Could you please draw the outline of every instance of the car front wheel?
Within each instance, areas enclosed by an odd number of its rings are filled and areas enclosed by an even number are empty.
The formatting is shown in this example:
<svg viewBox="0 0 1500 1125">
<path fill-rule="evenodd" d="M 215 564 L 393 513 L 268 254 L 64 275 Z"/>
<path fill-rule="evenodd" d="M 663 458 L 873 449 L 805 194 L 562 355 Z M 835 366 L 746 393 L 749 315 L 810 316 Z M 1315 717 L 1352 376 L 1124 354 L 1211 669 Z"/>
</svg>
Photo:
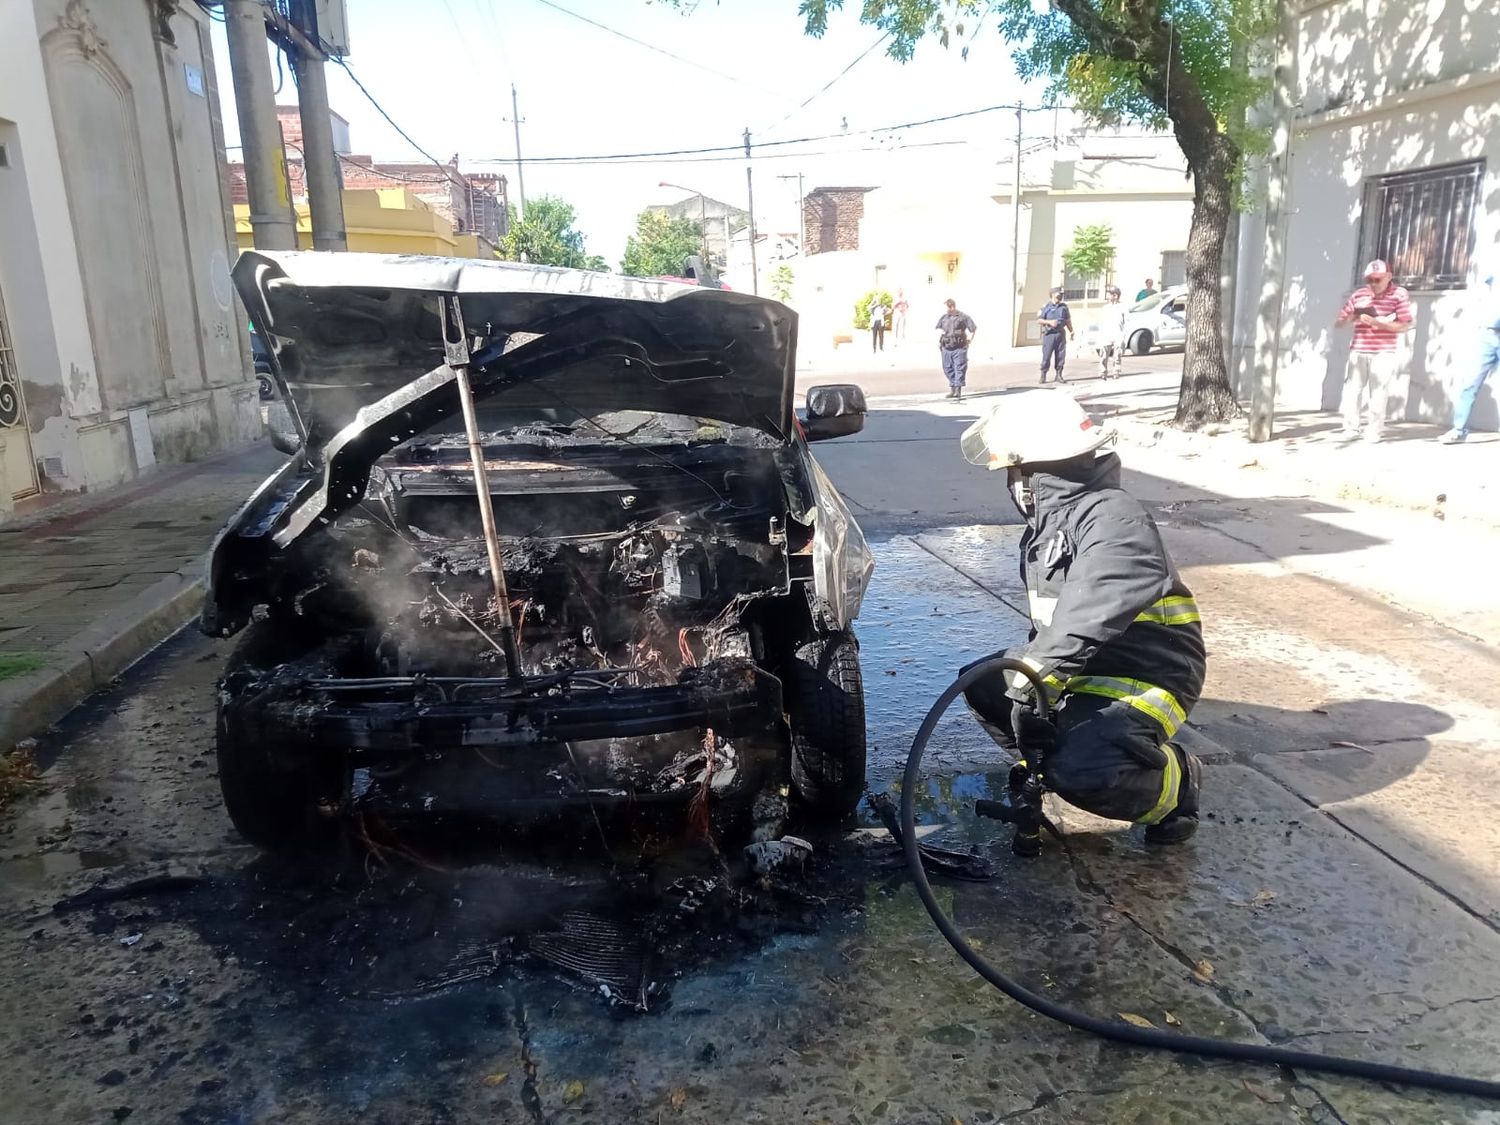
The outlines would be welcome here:
<svg viewBox="0 0 1500 1125">
<path fill-rule="evenodd" d="M 1140 331 L 1131 338 L 1130 349 L 1133 354 L 1140 356 L 1149 354 L 1153 345 L 1153 335 L 1148 331 Z"/>
<path fill-rule="evenodd" d="M 800 803 L 811 812 L 829 819 L 841 819 L 853 812 L 864 792 L 866 764 L 866 735 L 864 697 L 857 642 L 851 633 L 840 631 L 800 644 L 788 665 L 785 683 L 791 734 L 791 773 L 793 786 Z"/>
<path fill-rule="evenodd" d="M 231 822 L 248 841 L 266 850 L 286 850 L 312 846 L 324 842 L 332 833 L 332 823 L 317 811 L 318 797 L 333 789 L 332 778 L 322 777 L 312 767 L 290 767 L 273 759 L 269 746 L 237 720 L 235 706 L 220 704 L 216 725 L 216 754 L 222 797 Z M 279 635 L 270 621 L 253 622 L 226 664 L 226 674 L 250 669 L 269 670 L 300 653 Z"/>
</svg>

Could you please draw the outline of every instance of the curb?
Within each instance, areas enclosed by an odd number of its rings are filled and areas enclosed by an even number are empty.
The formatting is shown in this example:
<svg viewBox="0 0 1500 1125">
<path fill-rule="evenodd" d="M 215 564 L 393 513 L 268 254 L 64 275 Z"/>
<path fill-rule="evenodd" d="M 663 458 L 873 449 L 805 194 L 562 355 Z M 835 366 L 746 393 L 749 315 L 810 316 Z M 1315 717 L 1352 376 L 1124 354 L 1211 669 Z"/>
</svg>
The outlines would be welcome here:
<svg viewBox="0 0 1500 1125">
<path fill-rule="evenodd" d="M 202 577 L 180 573 L 170 574 L 97 621 L 50 655 L 52 665 L 44 669 L 0 684 L 0 748 L 8 749 L 20 740 L 40 734 L 96 690 L 109 684 L 114 678 L 188 623 L 201 609 L 204 593 Z"/>
</svg>

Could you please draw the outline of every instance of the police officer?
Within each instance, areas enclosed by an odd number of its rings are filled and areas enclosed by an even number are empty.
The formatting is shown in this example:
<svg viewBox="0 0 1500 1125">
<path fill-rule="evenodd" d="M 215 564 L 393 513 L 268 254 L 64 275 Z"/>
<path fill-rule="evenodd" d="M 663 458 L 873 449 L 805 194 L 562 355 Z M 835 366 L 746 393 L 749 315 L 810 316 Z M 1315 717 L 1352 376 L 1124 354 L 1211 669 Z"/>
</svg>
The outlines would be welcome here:
<svg viewBox="0 0 1500 1125">
<path fill-rule="evenodd" d="M 1120 487 L 1120 458 L 1101 448 L 1114 438 L 1063 391 L 1033 390 L 1007 396 L 965 431 L 960 444 L 968 462 L 1007 472 L 1011 497 L 1028 524 L 1019 546 L 1032 626 L 1029 642 L 1015 655 L 1039 673 L 1054 709 L 1052 724 L 1044 724 L 1027 708 L 1035 688 L 1021 673 L 994 672 L 969 687 L 966 701 L 986 730 L 1004 748 L 1015 748 L 1014 728 L 1021 724 L 1024 744 L 1042 746 L 1044 784 L 1068 802 L 1102 817 L 1144 824 L 1147 843 L 1172 844 L 1188 839 L 1198 827 L 1201 763 L 1172 741 L 1201 693 L 1206 668 L 1199 609 L 1164 548 L 1158 529 L 1144 507 Z"/>
<path fill-rule="evenodd" d="M 1041 384 L 1046 384 L 1049 366 L 1054 367 L 1056 383 L 1065 383 L 1064 372 L 1068 340 L 1074 336 L 1074 328 L 1070 311 L 1061 288 L 1052 288 L 1049 302 L 1043 306 L 1037 318 L 1042 332 Z"/>
</svg>

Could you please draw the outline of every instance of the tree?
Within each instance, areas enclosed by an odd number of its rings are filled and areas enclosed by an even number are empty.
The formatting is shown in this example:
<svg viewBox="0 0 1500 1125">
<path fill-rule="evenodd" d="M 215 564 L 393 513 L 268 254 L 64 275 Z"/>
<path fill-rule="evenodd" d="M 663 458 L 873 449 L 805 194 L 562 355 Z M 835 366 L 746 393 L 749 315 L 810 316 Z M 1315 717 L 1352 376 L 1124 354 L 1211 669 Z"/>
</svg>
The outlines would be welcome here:
<svg viewBox="0 0 1500 1125">
<path fill-rule="evenodd" d="M 1080 227 L 1075 230 L 1072 244 L 1062 255 L 1063 263 L 1068 270 L 1086 279 L 1104 276 L 1116 254 L 1112 229 L 1108 224 L 1094 224 Z"/>
<path fill-rule="evenodd" d="M 1050 0 L 1046 5 L 1027 0 L 863 0 L 860 19 L 889 33 L 888 54 L 902 62 L 910 59 L 918 42 L 930 33 L 944 43 L 992 15 L 1013 47 L 1019 77 L 1047 81 L 1050 95 L 1102 120 L 1130 120 L 1160 128 L 1171 127 L 1194 180 L 1194 210 L 1185 257 L 1188 295 L 1186 354 L 1175 422 L 1188 429 L 1237 416 L 1239 408 L 1229 383 L 1222 328 L 1221 266 L 1245 156 L 1265 150 L 1267 136 L 1245 127 L 1245 110 L 1269 88 L 1267 80 L 1252 74 L 1246 59 L 1274 27 L 1274 0 Z M 800 0 L 808 35 L 822 36 L 830 9 L 842 8 L 842 0 Z"/>
<path fill-rule="evenodd" d="M 682 276 L 688 256 L 700 254 L 703 240 L 701 227 L 698 223 L 685 218 L 670 218 L 658 210 L 645 210 L 638 215 L 635 233 L 628 238 L 621 266 L 621 273 L 637 277 Z"/>
<path fill-rule="evenodd" d="M 608 272 L 608 267 L 603 258 L 597 255 L 585 255 L 584 236 L 574 228 L 576 213 L 572 205 L 555 196 L 539 196 L 527 203 L 523 219 L 517 221 L 513 207 L 509 208 L 508 232 L 500 241 L 500 254 L 507 260 Z"/>
<path fill-rule="evenodd" d="M 785 303 L 790 299 L 793 290 L 794 274 L 790 266 L 783 261 L 772 273 L 769 279 L 772 294 L 776 300 Z"/>
</svg>

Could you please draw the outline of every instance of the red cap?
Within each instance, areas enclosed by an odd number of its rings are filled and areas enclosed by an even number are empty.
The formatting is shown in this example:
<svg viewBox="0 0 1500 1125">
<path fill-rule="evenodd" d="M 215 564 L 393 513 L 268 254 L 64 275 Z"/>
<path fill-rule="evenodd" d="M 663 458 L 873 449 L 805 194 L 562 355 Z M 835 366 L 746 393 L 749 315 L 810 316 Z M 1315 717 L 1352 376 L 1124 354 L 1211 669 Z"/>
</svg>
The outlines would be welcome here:
<svg viewBox="0 0 1500 1125">
<path fill-rule="evenodd" d="M 1384 260 L 1376 259 L 1369 262 L 1364 269 L 1364 277 L 1367 279 L 1374 277 L 1390 277 L 1390 271 L 1387 263 Z"/>
</svg>

